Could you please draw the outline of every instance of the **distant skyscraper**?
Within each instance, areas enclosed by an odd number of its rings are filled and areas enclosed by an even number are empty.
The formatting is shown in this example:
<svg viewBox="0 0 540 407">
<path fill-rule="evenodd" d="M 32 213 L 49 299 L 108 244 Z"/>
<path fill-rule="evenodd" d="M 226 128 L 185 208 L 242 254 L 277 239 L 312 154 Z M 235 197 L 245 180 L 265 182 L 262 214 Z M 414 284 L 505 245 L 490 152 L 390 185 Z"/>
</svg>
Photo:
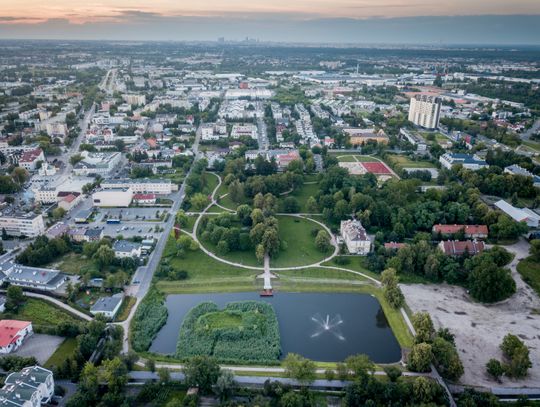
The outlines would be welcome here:
<svg viewBox="0 0 540 407">
<path fill-rule="evenodd" d="M 437 97 L 425 95 L 415 95 L 410 102 L 409 114 L 408 119 L 416 125 L 426 128 L 431 129 L 437 128 L 439 124 L 441 105 L 441 99 Z"/>
</svg>

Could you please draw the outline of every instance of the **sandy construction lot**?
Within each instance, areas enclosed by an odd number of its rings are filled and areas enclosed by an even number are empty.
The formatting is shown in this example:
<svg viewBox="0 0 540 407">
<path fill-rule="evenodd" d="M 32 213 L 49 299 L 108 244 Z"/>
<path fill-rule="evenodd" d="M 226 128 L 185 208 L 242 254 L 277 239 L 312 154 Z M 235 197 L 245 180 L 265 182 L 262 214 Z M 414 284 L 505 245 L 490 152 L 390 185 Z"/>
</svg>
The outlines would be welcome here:
<svg viewBox="0 0 540 407">
<path fill-rule="evenodd" d="M 519 297 L 498 305 L 486 306 L 471 302 L 465 290 L 459 287 L 443 285 L 439 286 L 431 285 L 404 285 L 402 288 L 409 306 L 414 312 L 421 311 L 429 311 L 436 327 L 448 327 L 456 337 L 456 344 L 465 369 L 465 373 L 460 380 L 463 384 L 486 386 L 500 386 L 496 382 L 489 379 L 485 373 L 485 365 L 490 358 L 501 358 L 499 347 L 503 337 L 509 332 L 519 336 L 527 345 L 530 349 L 530 354 L 533 365 L 528 378 L 522 381 L 516 382 L 505 379 L 502 385 L 512 387 L 536 387 L 540 386 L 540 315 Z"/>
<path fill-rule="evenodd" d="M 540 387 L 540 300 L 533 290 L 524 283 L 515 269 L 518 260 L 526 256 L 528 245 L 522 241 L 518 244 L 507 248 L 515 253 L 516 257 L 510 266 L 517 286 L 517 292 L 511 298 L 499 303 L 487 306 L 472 301 L 466 291 L 459 287 L 444 285 L 401 285 L 408 305 L 414 311 L 429 311 L 436 327 L 448 327 L 456 337 L 456 344 L 466 371 L 460 381 L 464 384 L 491 387 Z M 485 372 L 485 365 L 490 358 L 502 358 L 499 346 L 506 333 L 512 333 L 520 337 L 530 349 L 530 355 L 533 366 L 529 371 L 529 375 L 525 380 L 515 381 L 504 378 L 502 385 L 490 379 Z"/>
</svg>

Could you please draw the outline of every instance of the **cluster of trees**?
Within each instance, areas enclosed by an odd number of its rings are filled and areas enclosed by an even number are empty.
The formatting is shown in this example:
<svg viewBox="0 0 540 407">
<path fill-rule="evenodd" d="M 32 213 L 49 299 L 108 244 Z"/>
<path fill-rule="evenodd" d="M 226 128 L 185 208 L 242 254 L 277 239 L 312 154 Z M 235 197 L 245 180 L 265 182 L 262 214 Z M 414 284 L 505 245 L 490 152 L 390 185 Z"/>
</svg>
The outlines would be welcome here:
<svg viewBox="0 0 540 407">
<path fill-rule="evenodd" d="M 411 370 L 417 372 L 430 372 L 432 362 L 441 375 L 445 378 L 456 382 L 462 375 L 464 371 L 463 367 L 455 346 L 454 337 L 447 329 L 440 329 L 436 333 L 430 317 L 428 313 L 417 313 L 413 315 L 412 322 L 416 332 L 415 341 L 408 358 L 407 366 Z"/>
<path fill-rule="evenodd" d="M 390 268 L 383 271 L 381 275 L 381 281 L 383 290 L 383 294 L 388 303 L 394 308 L 397 309 L 401 307 L 404 303 L 404 296 L 399 287 L 397 274 L 395 269 Z"/>
<path fill-rule="evenodd" d="M 419 275 L 428 280 L 435 282 L 445 281 L 451 284 L 463 285 L 469 288 L 472 297 L 482 302 L 496 302 L 509 297 L 515 292 L 515 283 L 509 270 L 504 268 L 512 259 L 512 255 L 503 248 L 497 246 L 472 257 L 466 254 L 459 257 L 447 256 L 430 244 L 429 240 L 419 239 L 430 235 L 417 235 L 417 242 L 409 244 L 395 253 L 388 253 L 391 257 L 386 260 L 386 267 L 393 268 L 400 274 L 410 274 Z M 377 257 L 373 256 L 371 261 L 377 261 Z"/>
<path fill-rule="evenodd" d="M 264 302 L 248 301 L 229 303 L 224 310 L 220 311 L 218 306 L 211 302 L 204 302 L 191 309 L 186 316 L 181 327 L 177 345 L 176 357 L 184 360 L 191 357 L 203 355 L 212 356 L 223 363 L 249 363 L 276 364 L 281 353 L 279 328 L 277 319 L 272 306 Z M 226 319 L 235 319 L 241 321 L 238 326 L 229 327 L 220 325 L 221 318 Z"/>
<path fill-rule="evenodd" d="M 511 378 L 523 378 L 527 376 L 528 370 L 532 365 L 529 354 L 529 350 L 525 344 L 516 336 L 512 334 L 507 334 L 503 339 L 500 348 L 502 350 L 504 359 L 502 362 L 496 359 L 490 359 L 486 365 L 487 373 L 499 382 L 501 376 L 505 375 Z"/>
<path fill-rule="evenodd" d="M 137 352 L 143 352 L 148 350 L 154 338 L 165 323 L 167 319 L 168 313 L 165 303 L 165 298 L 161 293 L 153 288 L 145 297 L 136 310 L 131 327 L 132 332 L 131 339 L 132 348 Z"/>
<path fill-rule="evenodd" d="M 72 249 L 72 243 L 67 236 L 62 236 L 57 238 L 51 239 L 43 235 L 36 237 L 33 243 L 32 243 L 15 258 L 17 262 L 24 265 L 36 267 L 42 266 L 48 264 L 64 254 L 69 253 Z"/>
</svg>

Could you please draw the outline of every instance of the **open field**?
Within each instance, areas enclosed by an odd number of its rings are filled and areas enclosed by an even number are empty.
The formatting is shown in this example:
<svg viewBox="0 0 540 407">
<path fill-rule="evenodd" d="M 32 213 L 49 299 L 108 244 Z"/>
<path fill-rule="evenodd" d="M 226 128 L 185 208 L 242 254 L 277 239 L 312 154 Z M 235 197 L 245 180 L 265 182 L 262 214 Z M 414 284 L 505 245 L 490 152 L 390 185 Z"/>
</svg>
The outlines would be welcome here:
<svg viewBox="0 0 540 407">
<path fill-rule="evenodd" d="M 387 160 L 398 169 L 409 168 L 436 168 L 435 165 L 428 161 L 418 161 L 412 160 L 406 156 L 400 155 L 393 155 L 389 154 L 385 156 Z"/>
<path fill-rule="evenodd" d="M 26 298 L 25 302 L 13 316 L 17 319 L 28 321 L 30 321 L 36 326 L 47 326 L 45 327 L 56 326 L 63 322 L 76 323 L 81 321 L 64 310 L 63 310 L 43 300 L 32 298 Z"/>
<path fill-rule="evenodd" d="M 455 336 L 456 346 L 464 366 L 465 372 L 460 381 L 460 383 L 481 386 L 500 386 L 496 382 L 487 377 L 485 366 L 490 358 L 502 359 L 502 354 L 499 347 L 504 336 L 509 333 L 519 336 L 530 349 L 530 356 L 533 366 L 529 371 L 528 377 L 518 381 L 503 379 L 503 387 L 540 386 L 540 370 L 533 367 L 540 365 L 540 339 L 538 335 L 540 328 L 540 301 L 533 291 L 518 284 L 518 291 L 510 299 L 491 305 L 485 305 L 472 301 L 464 288 L 442 284 L 436 285 L 400 285 L 408 305 L 413 312 L 426 311 L 430 313 L 436 329 L 446 326 Z"/>
<path fill-rule="evenodd" d="M 61 366 L 64 361 L 74 353 L 77 346 L 77 342 L 76 338 L 66 338 L 44 365 L 45 368 L 50 369 L 56 366 L 57 367 Z"/>
<path fill-rule="evenodd" d="M 315 197 L 315 196 L 319 190 L 319 187 L 317 183 L 312 184 L 305 184 L 298 190 L 296 190 L 291 193 L 284 196 L 280 197 L 281 202 L 287 197 L 291 196 L 297 199 L 300 205 L 300 213 L 308 213 L 307 204 L 308 199 L 312 196 Z"/>
<path fill-rule="evenodd" d="M 98 269 L 93 260 L 87 258 L 81 254 L 72 253 L 68 253 L 61 258 L 59 260 L 54 266 L 56 268 L 66 273 L 79 275 L 88 272 L 98 272 Z"/>
<path fill-rule="evenodd" d="M 306 219 L 286 216 L 278 216 L 280 240 L 287 242 L 287 250 L 281 250 L 276 257 L 271 259 L 271 267 L 288 267 L 312 264 L 322 260 L 331 254 L 331 250 L 327 253 L 321 253 L 315 245 L 315 238 L 311 233 L 312 230 L 321 230 L 322 227 L 311 221 Z"/>
</svg>

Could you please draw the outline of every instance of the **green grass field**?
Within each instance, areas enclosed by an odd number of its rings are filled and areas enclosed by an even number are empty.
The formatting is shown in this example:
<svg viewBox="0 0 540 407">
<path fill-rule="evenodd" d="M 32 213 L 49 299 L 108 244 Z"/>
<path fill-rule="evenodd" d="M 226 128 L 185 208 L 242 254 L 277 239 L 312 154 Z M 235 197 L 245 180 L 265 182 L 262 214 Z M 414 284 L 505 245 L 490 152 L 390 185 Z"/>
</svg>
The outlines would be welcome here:
<svg viewBox="0 0 540 407">
<path fill-rule="evenodd" d="M 135 304 L 136 302 L 136 298 L 131 296 L 126 296 L 123 300 L 122 304 L 115 319 L 116 322 L 120 322 L 125 321 L 128 317 L 131 310 Z"/>
<path fill-rule="evenodd" d="M 79 275 L 88 272 L 94 273 L 98 273 L 98 269 L 93 260 L 87 258 L 81 254 L 72 253 L 68 253 L 61 258 L 55 266 L 59 270 L 69 274 L 74 274 Z"/>
<path fill-rule="evenodd" d="M 66 338 L 46 362 L 44 365 L 45 368 L 50 369 L 61 366 L 64 361 L 74 353 L 77 347 L 77 342 L 76 338 Z"/>
<path fill-rule="evenodd" d="M 540 294 L 540 264 L 529 257 L 519 262 L 517 266 L 517 270 L 521 275 L 524 281 L 534 289 L 539 296 Z"/>
<path fill-rule="evenodd" d="M 322 230 L 321 226 L 307 219 L 285 216 L 278 216 L 280 240 L 287 242 L 287 250 L 281 251 L 276 257 L 271 259 L 271 267 L 288 267 L 312 264 L 322 260 L 332 253 L 322 253 L 315 247 L 315 239 L 310 232 L 313 230 Z"/>
<path fill-rule="evenodd" d="M 308 199 L 312 196 L 315 197 L 315 196 L 319 190 L 319 185 L 315 183 L 316 184 L 305 184 L 298 190 L 296 190 L 289 194 L 280 197 L 280 203 L 282 204 L 283 200 L 287 197 L 291 196 L 297 199 L 300 205 L 300 213 L 308 213 L 307 204 Z"/>
<path fill-rule="evenodd" d="M 431 162 L 425 161 L 414 161 L 407 157 L 402 155 L 386 155 L 386 159 L 398 169 L 409 168 L 436 168 Z"/>
<path fill-rule="evenodd" d="M 337 155 L 339 163 L 340 162 L 377 162 L 380 160 L 378 159 L 370 156 L 360 155 L 352 153 L 351 154 L 339 155 L 340 154 Z"/>
<path fill-rule="evenodd" d="M 37 326 L 56 326 L 61 323 L 64 322 L 76 323 L 81 321 L 79 319 L 65 311 L 43 300 L 32 298 L 27 298 L 25 302 L 13 316 L 21 320 L 30 321 Z"/>
</svg>

